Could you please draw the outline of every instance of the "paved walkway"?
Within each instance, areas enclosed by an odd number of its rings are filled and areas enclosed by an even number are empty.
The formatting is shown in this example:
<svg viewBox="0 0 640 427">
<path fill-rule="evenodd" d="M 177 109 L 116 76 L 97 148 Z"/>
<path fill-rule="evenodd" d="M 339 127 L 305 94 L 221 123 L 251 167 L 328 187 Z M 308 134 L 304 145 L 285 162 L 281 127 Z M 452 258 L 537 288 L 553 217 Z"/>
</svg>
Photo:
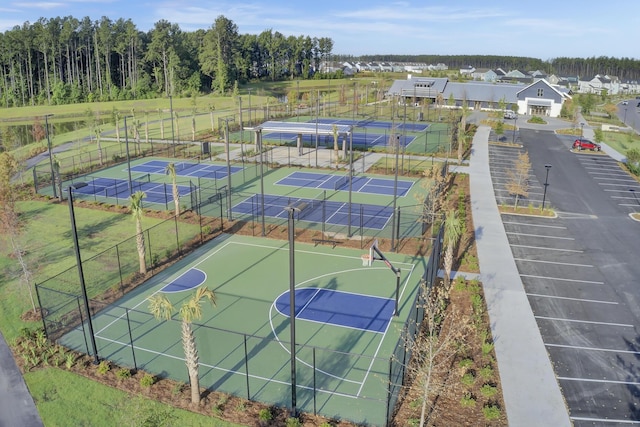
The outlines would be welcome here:
<svg viewBox="0 0 640 427">
<path fill-rule="evenodd" d="M 475 135 L 469 168 L 470 178 L 471 205 L 482 281 L 489 314 L 509 426 L 552 426 L 556 427 L 571 426 L 569 415 L 549 358 L 531 309 L 510 248 L 498 209 L 490 175 L 488 147 L 489 127 L 481 126 Z"/>
<path fill-rule="evenodd" d="M 37 411 L 32 397 L 29 392 L 19 369 L 8 346 L 0 332 L 0 426 L 15 427 L 37 427 L 44 426 Z"/>
</svg>

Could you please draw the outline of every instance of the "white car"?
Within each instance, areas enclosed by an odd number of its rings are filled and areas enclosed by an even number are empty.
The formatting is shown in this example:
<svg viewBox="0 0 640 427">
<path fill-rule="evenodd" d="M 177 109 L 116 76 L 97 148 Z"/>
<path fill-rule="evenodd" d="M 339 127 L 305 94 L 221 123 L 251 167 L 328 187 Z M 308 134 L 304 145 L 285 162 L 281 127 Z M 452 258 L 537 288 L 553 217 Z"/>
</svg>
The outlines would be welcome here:
<svg viewBox="0 0 640 427">
<path fill-rule="evenodd" d="M 515 119 L 517 116 L 515 112 L 511 110 L 506 110 L 504 113 L 504 118 L 507 119 Z"/>
</svg>

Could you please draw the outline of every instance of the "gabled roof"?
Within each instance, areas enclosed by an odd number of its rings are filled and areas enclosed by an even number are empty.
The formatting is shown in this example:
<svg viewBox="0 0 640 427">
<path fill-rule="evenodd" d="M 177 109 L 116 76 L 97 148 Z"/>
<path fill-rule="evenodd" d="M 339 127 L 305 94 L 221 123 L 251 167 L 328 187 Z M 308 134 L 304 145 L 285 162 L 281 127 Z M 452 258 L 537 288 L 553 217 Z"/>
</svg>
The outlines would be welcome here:
<svg viewBox="0 0 640 427">
<path fill-rule="evenodd" d="M 544 79 L 541 79 L 537 81 L 526 86 L 517 92 L 517 96 L 518 95 L 523 91 L 533 86 L 543 84 L 545 85 L 557 93 L 562 97 L 566 97 L 566 95 L 564 94 L 559 90 Z"/>
<path fill-rule="evenodd" d="M 517 91 L 523 87 L 521 85 L 488 83 L 482 82 L 448 82 L 443 95 L 445 102 L 452 94 L 454 99 L 458 100 L 479 101 L 498 102 L 503 99 L 508 103 L 517 103 Z"/>
</svg>

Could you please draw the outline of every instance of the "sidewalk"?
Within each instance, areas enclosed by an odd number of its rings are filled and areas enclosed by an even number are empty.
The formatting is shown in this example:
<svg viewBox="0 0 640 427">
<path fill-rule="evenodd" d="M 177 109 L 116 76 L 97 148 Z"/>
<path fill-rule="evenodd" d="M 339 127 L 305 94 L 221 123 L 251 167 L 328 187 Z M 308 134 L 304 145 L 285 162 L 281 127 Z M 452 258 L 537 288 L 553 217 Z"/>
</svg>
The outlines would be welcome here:
<svg viewBox="0 0 640 427">
<path fill-rule="evenodd" d="M 474 138 L 469 169 L 472 213 L 482 281 L 489 314 L 509 426 L 571 426 L 569 415 L 549 358 L 531 309 L 515 263 L 498 209 L 490 175 L 488 147 L 489 127 L 481 125 Z"/>
<path fill-rule="evenodd" d="M 13 358 L 11 351 L 0 332 L 0 426 L 41 427 L 43 424 L 37 411 L 32 397 L 25 383 L 20 371 Z"/>
</svg>

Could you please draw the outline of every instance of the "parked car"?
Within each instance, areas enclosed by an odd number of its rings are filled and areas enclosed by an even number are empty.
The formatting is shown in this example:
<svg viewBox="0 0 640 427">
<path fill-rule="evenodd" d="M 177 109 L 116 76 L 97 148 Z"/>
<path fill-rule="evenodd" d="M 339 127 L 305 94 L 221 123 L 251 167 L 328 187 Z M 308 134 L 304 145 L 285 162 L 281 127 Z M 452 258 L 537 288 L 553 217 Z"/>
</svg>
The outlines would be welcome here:
<svg viewBox="0 0 640 427">
<path fill-rule="evenodd" d="M 577 138 L 574 142 L 572 147 L 573 149 L 582 150 L 601 151 L 601 146 L 598 144 L 586 139 L 581 138 Z"/>
<path fill-rule="evenodd" d="M 624 100 L 626 101 L 622 101 L 622 105 L 628 105 L 628 101 Z"/>
<path fill-rule="evenodd" d="M 505 110 L 504 114 L 504 118 L 507 119 L 514 119 L 516 118 L 516 114 L 514 111 L 510 110 Z"/>
</svg>

